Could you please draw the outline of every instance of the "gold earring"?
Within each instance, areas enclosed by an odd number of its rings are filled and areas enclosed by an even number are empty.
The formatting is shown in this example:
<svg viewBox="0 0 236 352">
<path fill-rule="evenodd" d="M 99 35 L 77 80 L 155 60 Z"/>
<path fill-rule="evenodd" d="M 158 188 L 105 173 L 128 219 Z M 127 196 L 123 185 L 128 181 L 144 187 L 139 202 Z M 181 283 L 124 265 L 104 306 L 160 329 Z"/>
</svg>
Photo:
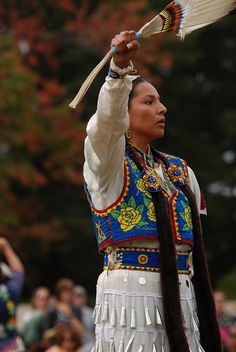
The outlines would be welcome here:
<svg viewBox="0 0 236 352">
<path fill-rule="evenodd" d="M 132 136 L 132 134 L 130 130 L 128 129 L 125 134 L 127 139 L 130 140 Z"/>
</svg>

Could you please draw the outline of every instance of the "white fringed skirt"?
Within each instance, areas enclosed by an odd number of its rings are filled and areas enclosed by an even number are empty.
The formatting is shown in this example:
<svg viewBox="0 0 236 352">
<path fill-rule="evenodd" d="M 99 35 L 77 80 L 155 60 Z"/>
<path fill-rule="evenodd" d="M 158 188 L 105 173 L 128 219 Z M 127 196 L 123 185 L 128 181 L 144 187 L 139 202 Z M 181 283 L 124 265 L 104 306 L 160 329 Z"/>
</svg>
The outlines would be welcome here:
<svg viewBox="0 0 236 352">
<path fill-rule="evenodd" d="M 169 347 L 167 335 L 165 329 L 160 281 L 160 273 L 144 271 L 126 270 L 113 270 L 102 272 L 98 279 L 96 303 L 94 311 L 94 318 L 96 326 L 96 342 L 92 352 L 169 352 Z M 197 318 L 194 292 L 191 280 L 189 276 L 185 274 L 180 274 L 179 279 L 181 303 L 185 332 L 191 352 L 204 352 L 199 341 L 198 318 Z"/>
</svg>

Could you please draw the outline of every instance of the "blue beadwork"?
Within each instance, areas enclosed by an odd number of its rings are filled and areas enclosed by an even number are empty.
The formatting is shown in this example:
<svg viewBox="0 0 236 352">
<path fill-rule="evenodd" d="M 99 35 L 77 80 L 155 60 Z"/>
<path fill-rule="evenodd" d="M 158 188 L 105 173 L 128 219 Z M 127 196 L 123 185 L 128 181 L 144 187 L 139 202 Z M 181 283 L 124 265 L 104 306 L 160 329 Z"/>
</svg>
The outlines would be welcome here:
<svg viewBox="0 0 236 352">
<path fill-rule="evenodd" d="M 118 73 L 114 71 L 110 68 L 109 67 L 108 76 L 109 77 L 115 79 L 121 79 L 125 76 L 122 75 L 119 75 Z"/>
<path fill-rule="evenodd" d="M 104 248 L 113 244 L 117 246 L 123 243 L 144 238 L 154 240 L 158 239 L 160 232 L 156 220 L 156 216 L 152 199 L 151 192 L 159 192 L 161 187 L 169 207 L 170 220 L 172 224 L 175 237 L 177 243 L 186 243 L 193 246 L 193 237 L 191 211 L 186 197 L 179 188 L 179 184 L 181 185 L 187 182 L 187 173 L 186 164 L 179 158 L 162 153 L 162 157 L 166 159 L 166 163 L 162 165 L 165 180 L 162 180 L 154 171 L 147 168 L 144 172 L 140 172 L 135 164 L 130 158 L 128 154 L 125 155 L 125 167 L 124 176 L 125 174 L 124 188 L 121 195 L 117 201 L 106 209 L 101 211 L 96 210 L 91 204 L 94 226 L 98 244 L 99 250 L 103 250 Z M 139 155 L 145 163 L 146 157 L 139 151 Z M 180 170 L 180 176 L 173 174 L 173 170 L 177 171 Z M 172 190 L 173 194 L 172 196 L 168 193 L 168 189 Z M 156 176 L 152 178 L 153 171 Z M 150 170 L 151 175 L 147 175 Z M 154 181 L 155 177 L 158 182 Z"/>
<path fill-rule="evenodd" d="M 156 272 L 160 271 L 160 249 L 140 248 L 130 248 L 127 247 L 123 248 L 115 248 L 115 259 L 112 269 L 124 269 L 135 270 L 156 271 Z M 189 252 L 177 252 L 176 256 L 177 266 L 179 273 L 189 273 L 189 262 L 188 264 Z M 105 251 L 104 260 L 104 269 L 107 269 L 109 266 L 109 254 Z"/>
</svg>

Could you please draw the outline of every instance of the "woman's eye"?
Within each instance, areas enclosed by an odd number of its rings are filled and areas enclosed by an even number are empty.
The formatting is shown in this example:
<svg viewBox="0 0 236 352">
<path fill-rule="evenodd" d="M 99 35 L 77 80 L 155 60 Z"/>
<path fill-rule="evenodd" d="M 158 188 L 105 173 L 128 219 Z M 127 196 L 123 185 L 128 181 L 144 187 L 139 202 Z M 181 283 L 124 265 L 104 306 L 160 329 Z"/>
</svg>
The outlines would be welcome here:
<svg viewBox="0 0 236 352">
<path fill-rule="evenodd" d="M 151 105 L 152 104 L 152 100 L 148 100 L 144 103 L 147 105 Z"/>
</svg>

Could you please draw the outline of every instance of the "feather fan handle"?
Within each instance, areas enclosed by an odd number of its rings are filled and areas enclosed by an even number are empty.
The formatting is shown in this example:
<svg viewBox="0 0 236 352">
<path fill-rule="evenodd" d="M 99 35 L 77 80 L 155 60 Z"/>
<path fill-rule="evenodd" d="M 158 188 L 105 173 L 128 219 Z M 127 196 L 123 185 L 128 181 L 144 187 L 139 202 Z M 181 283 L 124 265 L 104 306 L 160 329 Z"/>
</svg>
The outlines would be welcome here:
<svg viewBox="0 0 236 352">
<path fill-rule="evenodd" d="M 179 28 L 180 20 L 182 17 L 182 7 L 178 5 L 178 1 L 172 1 L 162 12 L 155 17 L 149 22 L 144 25 L 136 34 L 137 41 L 142 39 L 140 38 L 145 38 L 155 34 L 172 30 L 173 31 L 177 31 Z M 116 50 L 114 46 L 93 70 L 86 79 L 82 85 L 79 91 L 73 100 L 69 105 L 70 107 L 75 109 L 76 107 L 83 98 L 86 93 L 97 75 L 105 65 L 111 58 L 113 53 Z M 166 13 L 163 12 L 166 10 Z"/>
<path fill-rule="evenodd" d="M 136 34 L 137 36 L 137 40 L 151 36 L 151 35 L 163 32 L 172 31 L 182 38 L 183 38 L 188 34 L 195 30 L 206 26 L 217 21 L 228 14 L 236 14 L 236 0 L 174 0 L 161 12 L 149 22 L 144 25 Z M 95 78 L 100 71 L 111 58 L 116 49 L 112 48 L 101 61 L 92 71 L 82 85 L 78 93 L 69 106 L 76 109 L 77 104 L 81 101 Z"/>
<path fill-rule="evenodd" d="M 75 109 L 79 102 L 81 101 L 91 85 L 97 75 L 109 60 L 111 59 L 112 55 L 112 51 L 111 49 L 99 63 L 92 71 L 86 79 L 82 85 L 79 91 L 73 100 L 69 105 L 71 108 Z"/>
</svg>

